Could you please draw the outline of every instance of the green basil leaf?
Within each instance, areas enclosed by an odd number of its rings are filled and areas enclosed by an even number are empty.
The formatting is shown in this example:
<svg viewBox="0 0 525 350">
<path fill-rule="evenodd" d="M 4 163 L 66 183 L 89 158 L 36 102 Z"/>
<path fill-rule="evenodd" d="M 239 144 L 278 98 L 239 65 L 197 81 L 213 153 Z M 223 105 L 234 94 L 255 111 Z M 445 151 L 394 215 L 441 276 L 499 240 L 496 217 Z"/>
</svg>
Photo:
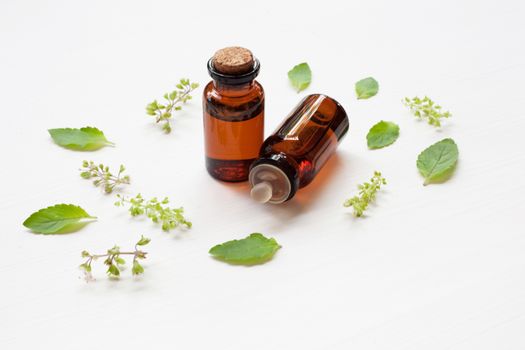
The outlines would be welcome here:
<svg viewBox="0 0 525 350">
<path fill-rule="evenodd" d="M 449 178 L 455 168 L 458 158 L 458 148 L 455 142 L 451 138 L 446 138 L 432 145 L 419 154 L 417 161 L 417 167 L 419 171 L 425 178 L 424 186 L 430 183 L 442 182 Z"/>
<path fill-rule="evenodd" d="M 90 216 L 85 210 L 78 206 L 70 204 L 58 204 L 40 210 L 30 215 L 23 223 L 24 226 L 37 233 L 50 234 L 69 233 L 77 230 L 84 226 L 87 222 L 82 220 L 89 219 L 96 219 L 96 217 Z"/>
<path fill-rule="evenodd" d="M 384 121 L 380 121 L 372 127 L 369 131 L 367 135 L 367 144 L 370 149 L 375 149 L 382 148 L 386 146 L 390 145 L 395 142 L 399 135 L 399 126 L 392 122 Z"/>
<path fill-rule="evenodd" d="M 291 83 L 294 88 L 299 92 L 307 88 L 311 81 L 312 74 L 309 65 L 306 63 L 302 63 L 295 66 L 288 72 L 288 76 Z"/>
<path fill-rule="evenodd" d="M 81 151 L 93 151 L 109 145 L 114 145 L 112 142 L 108 141 L 102 131 L 94 127 L 84 127 L 79 129 L 75 128 L 63 128 L 49 129 L 48 131 L 56 144 L 69 149 Z"/>
<path fill-rule="evenodd" d="M 377 94 L 379 87 L 378 83 L 374 78 L 370 77 L 358 81 L 355 85 L 355 89 L 357 96 L 358 99 L 367 99 Z"/>
<path fill-rule="evenodd" d="M 215 246 L 210 249 L 209 253 L 219 260 L 234 264 L 249 265 L 260 264 L 270 260 L 280 247 L 274 238 L 267 238 L 263 235 L 259 233 L 253 233 L 243 239 L 229 241 Z"/>
</svg>

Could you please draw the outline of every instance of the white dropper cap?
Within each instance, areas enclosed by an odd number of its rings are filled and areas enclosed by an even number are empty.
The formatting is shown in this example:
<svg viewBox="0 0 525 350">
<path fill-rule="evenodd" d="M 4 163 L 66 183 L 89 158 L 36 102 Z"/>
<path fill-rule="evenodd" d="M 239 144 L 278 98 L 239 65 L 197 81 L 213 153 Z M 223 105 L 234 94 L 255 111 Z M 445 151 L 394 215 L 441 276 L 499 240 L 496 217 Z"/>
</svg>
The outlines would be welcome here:
<svg viewBox="0 0 525 350">
<path fill-rule="evenodd" d="M 273 189 L 271 184 L 265 181 L 264 181 L 255 185 L 251 190 L 250 194 L 252 198 L 258 202 L 263 203 L 265 203 L 269 201 L 272 197 L 273 193 Z"/>
<path fill-rule="evenodd" d="M 291 192 L 291 183 L 286 174 L 277 166 L 270 164 L 263 163 L 252 168 L 249 175 L 249 180 L 252 187 L 251 193 L 251 197 L 258 202 L 263 203 L 267 203 L 267 202 L 275 204 L 281 203 L 287 200 Z"/>
</svg>

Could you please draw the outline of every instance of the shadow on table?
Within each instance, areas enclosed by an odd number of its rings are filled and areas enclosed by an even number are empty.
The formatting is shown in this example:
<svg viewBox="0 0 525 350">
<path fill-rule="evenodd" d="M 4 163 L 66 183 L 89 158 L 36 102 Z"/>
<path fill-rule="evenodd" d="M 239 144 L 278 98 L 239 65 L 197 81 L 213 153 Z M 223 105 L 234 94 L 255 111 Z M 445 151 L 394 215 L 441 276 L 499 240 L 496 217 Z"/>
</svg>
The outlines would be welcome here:
<svg viewBox="0 0 525 350">
<path fill-rule="evenodd" d="M 322 192 L 325 191 L 330 182 L 334 181 L 337 174 L 345 167 L 351 164 L 350 155 L 345 152 L 337 152 L 332 156 L 310 184 L 303 188 L 299 189 L 294 197 L 290 200 L 281 204 L 258 204 L 253 202 L 257 207 L 257 209 L 268 213 L 281 223 L 284 222 L 289 223 L 302 215 L 307 213 L 318 199 Z M 251 188 L 248 182 L 240 183 L 222 183 L 230 189 L 236 192 L 241 196 L 249 199 L 249 193 Z"/>
</svg>

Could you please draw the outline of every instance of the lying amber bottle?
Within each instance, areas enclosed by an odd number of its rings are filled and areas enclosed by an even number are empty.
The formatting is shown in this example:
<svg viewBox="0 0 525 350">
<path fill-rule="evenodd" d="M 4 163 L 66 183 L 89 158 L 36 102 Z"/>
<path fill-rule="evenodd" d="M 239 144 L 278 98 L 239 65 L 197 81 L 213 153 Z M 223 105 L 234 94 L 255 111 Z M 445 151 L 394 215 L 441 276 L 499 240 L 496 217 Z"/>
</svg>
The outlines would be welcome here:
<svg viewBox="0 0 525 350">
<path fill-rule="evenodd" d="M 309 184 L 314 178 L 329 158 L 335 151 L 339 143 L 349 129 L 349 122 L 346 112 L 338 102 L 327 96 L 315 93 L 304 98 L 272 135 L 265 140 L 261 148 L 259 158 L 252 164 L 249 176 L 249 180 L 252 187 L 251 197 L 260 202 L 281 203 L 290 199 L 294 196 L 297 190 Z"/>
<path fill-rule="evenodd" d="M 248 49 L 237 47 L 229 47 L 218 51 L 208 62 L 208 71 L 213 80 L 205 87 L 203 95 L 204 130 L 206 161 L 206 167 L 211 176 L 220 180 L 234 182 L 247 180 L 251 163 L 257 158 L 264 136 L 264 92 L 262 87 L 255 79 L 260 69 L 259 62 Z"/>
</svg>

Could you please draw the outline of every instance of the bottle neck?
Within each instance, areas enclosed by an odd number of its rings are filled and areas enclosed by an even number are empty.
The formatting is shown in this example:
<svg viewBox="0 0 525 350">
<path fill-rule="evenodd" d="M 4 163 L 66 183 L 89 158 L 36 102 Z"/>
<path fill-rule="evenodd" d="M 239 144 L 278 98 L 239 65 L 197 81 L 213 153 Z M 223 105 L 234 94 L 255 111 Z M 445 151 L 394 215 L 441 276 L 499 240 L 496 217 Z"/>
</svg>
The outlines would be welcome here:
<svg viewBox="0 0 525 350">
<path fill-rule="evenodd" d="M 229 97 L 238 97 L 247 95 L 252 92 L 255 87 L 255 81 L 253 80 L 246 83 L 233 85 L 234 84 L 228 84 L 217 80 L 213 80 L 213 85 L 215 90 L 221 95 Z"/>
</svg>

